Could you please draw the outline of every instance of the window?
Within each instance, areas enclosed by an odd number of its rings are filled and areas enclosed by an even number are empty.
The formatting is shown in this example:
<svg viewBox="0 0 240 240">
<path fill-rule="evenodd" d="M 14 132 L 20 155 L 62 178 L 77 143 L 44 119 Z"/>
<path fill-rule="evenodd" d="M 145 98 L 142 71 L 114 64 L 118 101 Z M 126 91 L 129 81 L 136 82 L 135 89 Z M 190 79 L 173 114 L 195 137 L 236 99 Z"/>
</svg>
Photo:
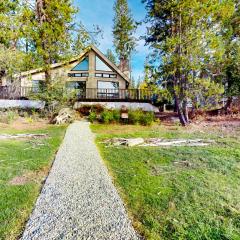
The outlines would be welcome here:
<svg viewBox="0 0 240 240">
<path fill-rule="evenodd" d="M 76 73 L 72 75 L 75 77 L 82 77 L 82 74 L 80 73 Z"/>
<path fill-rule="evenodd" d="M 98 98 L 105 99 L 115 99 L 119 98 L 119 84 L 118 82 L 104 81 L 98 81 Z"/>
<path fill-rule="evenodd" d="M 112 71 L 100 58 L 96 56 L 96 70 L 99 71 L 111 71 L 112 73 Z"/>
<path fill-rule="evenodd" d="M 71 77 L 87 77 L 90 75 L 87 73 L 69 73 L 68 76 Z"/>
<path fill-rule="evenodd" d="M 96 73 L 95 76 L 98 77 L 102 77 L 102 73 Z"/>
<path fill-rule="evenodd" d="M 117 75 L 115 74 L 110 74 L 110 78 L 117 78 Z"/>
<path fill-rule="evenodd" d="M 66 83 L 66 87 L 69 89 L 85 89 L 86 87 L 86 82 L 80 81 L 71 81 Z"/>
<path fill-rule="evenodd" d="M 89 60 L 87 56 L 85 59 L 84 59 L 73 68 L 72 71 L 87 71 L 89 68 Z"/>
<path fill-rule="evenodd" d="M 117 78 L 117 75 L 116 74 L 112 74 L 100 73 L 96 73 L 95 75 L 96 77 L 107 78 Z"/>
<path fill-rule="evenodd" d="M 90 75 L 87 73 L 82 73 L 81 76 L 84 77 L 88 77 Z"/>
<path fill-rule="evenodd" d="M 107 89 L 119 89 L 119 84 L 118 82 L 104 81 L 98 81 L 98 88 Z"/>
<path fill-rule="evenodd" d="M 108 74 L 103 74 L 104 79 L 105 78 L 109 78 L 111 76 Z"/>
<path fill-rule="evenodd" d="M 35 93 L 36 93 L 43 89 L 44 85 L 44 81 L 38 80 L 32 80 L 32 89 L 33 87 L 32 91 Z"/>
</svg>

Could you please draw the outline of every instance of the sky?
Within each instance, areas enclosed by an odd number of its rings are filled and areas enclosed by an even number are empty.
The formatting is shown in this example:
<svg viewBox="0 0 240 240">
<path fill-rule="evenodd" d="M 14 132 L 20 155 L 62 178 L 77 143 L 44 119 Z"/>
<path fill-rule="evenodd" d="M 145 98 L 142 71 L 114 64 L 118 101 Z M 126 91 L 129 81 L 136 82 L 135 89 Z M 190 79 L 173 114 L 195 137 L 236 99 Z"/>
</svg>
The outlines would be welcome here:
<svg viewBox="0 0 240 240">
<path fill-rule="evenodd" d="M 113 22 L 114 14 L 113 7 L 115 0 L 74 0 L 74 4 L 80 9 L 77 15 L 77 21 L 81 21 L 90 33 L 94 29 L 92 25 L 98 25 L 103 31 L 103 39 L 98 37 L 99 44 L 98 48 L 105 54 L 107 49 L 113 49 L 113 38 L 112 34 Z M 132 65 L 132 75 L 136 82 L 139 77 L 143 77 L 144 63 L 146 57 L 148 53 L 148 49 L 145 45 L 144 40 L 139 40 L 136 48 L 136 52 L 133 54 L 131 63 Z M 128 0 L 129 8 L 131 9 L 133 16 L 136 21 L 140 21 L 145 18 L 146 12 L 144 6 L 141 2 L 141 0 Z M 146 26 L 143 25 L 138 27 L 135 35 L 138 38 L 143 35 L 146 31 Z"/>
</svg>

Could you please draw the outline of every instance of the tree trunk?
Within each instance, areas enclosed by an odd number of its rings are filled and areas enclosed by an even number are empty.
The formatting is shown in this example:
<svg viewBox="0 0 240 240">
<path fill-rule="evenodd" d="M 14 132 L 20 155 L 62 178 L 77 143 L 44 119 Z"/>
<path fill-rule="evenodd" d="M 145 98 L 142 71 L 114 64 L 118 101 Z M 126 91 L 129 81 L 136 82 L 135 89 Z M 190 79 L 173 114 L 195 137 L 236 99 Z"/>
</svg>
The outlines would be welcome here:
<svg viewBox="0 0 240 240">
<path fill-rule="evenodd" d="M 177 100 L 176 102 L 176 97 L 174 97 L 174 112 L 177 113 L 178 112 L 177 103 L 176 104 Z"/>
<path fill-rule="evenodd" d="M 228 113 L 232 105 L 233 99 L 232 97 L 228 97 L 227 101 L 224 108 L 225 114 L 229 114 Z"/>
<path fill-rule="evenodd" d="M 176 95 L 175 93 L 176 106 L 180 122 L 182 125 L 182 126 L 186 126 L 188 125 L 188 121 L 186 119 L 181 106 L 180 107 L 180 102 L 177 96 Z"/>
<path fill-rule="evenodd" d="M 183 114 L 185 119 L 188 124 L 189 122 L 189 114 L 188 110 L 187 101 L 185 101 L 187 100 L 183 101 Z"/>
<path fill-rule="evenodd" d="M 46 85 L 49 85 L 51 81 L 51 73 L 49 67 L 51 63 L 51 62 L 50 58 L 46 52 L 48 51 L 47 42 L 46 36 L 44 35 L 42 31 L 39 32 L 40 36 L 38 36 L 42 39 L 41 46 L 41 47 L 44 52 L 43 60 L 45 65 L 45 77 Z M 46 3 L 47 4 L 45 0 L 36 0 L 36 14 L 38 21 L 39 25 L 41 26 L 47 21 L 47 17 L 45 11 L 46 7 Z"/>
</svg>

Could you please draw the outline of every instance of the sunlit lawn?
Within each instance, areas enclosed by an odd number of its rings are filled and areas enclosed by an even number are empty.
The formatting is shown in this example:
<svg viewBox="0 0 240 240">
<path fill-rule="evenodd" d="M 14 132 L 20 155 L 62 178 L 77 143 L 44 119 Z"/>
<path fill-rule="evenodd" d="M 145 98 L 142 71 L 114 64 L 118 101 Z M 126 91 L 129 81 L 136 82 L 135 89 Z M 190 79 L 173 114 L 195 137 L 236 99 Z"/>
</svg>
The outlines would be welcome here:
<svg viewBox="0 0 240 240">
<path fill-rule="evenodd" d="M 179 127 L 172 127 L 156 126 L 151 127 L 110 125 L 92 125 L 92 129 L 97 135 L 97 142 L 105 162 L 114 179 L 115 184 L 126 204 L 127 208 L 137 230 L 148 239 L 164 239 L 168 240 L 173 239 L 200 239 L 218 240 L 223 239 L 236 240 L 240 238 L 240 129 L 235 129 L 234 135 L 209 128 L 204 131 L 192 131 Z M 107 147 L 102 143 L 104 139 L 115 137 L 142 137 L 181 138 L 205 138 L 214 139 L 216 143 L 206 147 L 134 147 L 130 148 L 124 147 Z"/>
<path fill-rule="evenodd" d="M 45 178 L 54 159 L 54 156 L 64 136 L 66 127 L 60 127 L 52 126 L 42 130 L 21 131 L 21 133 L 47 133 L 48 137 L 46 139 L 10 140 L 0 140 L 0 224 L 0 239 L 17 239 L 17 238 L 23 229 L 25 222 L 28 219 L 40 190 L 42 183 Z M 0 133 L 20 133 L 10 127 L 0 131 Z"/>
</svg>

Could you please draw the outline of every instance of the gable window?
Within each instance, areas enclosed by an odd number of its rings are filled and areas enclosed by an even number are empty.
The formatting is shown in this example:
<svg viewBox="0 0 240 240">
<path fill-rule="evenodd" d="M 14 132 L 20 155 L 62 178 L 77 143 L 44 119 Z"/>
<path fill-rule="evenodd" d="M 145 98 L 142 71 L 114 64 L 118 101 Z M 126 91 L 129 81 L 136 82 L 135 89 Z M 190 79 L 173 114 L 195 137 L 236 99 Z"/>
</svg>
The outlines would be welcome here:
<svg viewBox="0 0 240 240">
<path fill-rule="evenodd" d="M 108 71 L 112 72 L 112 68 L 111 70 L 100 58 L 96 56 L 96 70 L 99 71 Z"/>
<path fill-rule="evenodd" d="M 89 69 L 89 58 L 87 57 L 85 58 L 72 69 L 72 71 L 88 71 Z"/>
</svg>

